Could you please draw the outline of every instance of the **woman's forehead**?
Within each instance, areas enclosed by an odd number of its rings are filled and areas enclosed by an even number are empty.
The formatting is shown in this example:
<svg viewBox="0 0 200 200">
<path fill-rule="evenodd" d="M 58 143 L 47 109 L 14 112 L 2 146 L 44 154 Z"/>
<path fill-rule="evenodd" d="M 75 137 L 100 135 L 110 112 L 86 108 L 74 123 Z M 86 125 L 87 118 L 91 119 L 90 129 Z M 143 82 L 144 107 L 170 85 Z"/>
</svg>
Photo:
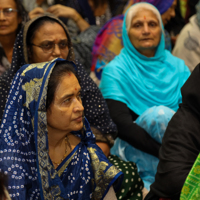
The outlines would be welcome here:
<svg viewBox="0 0 200 200">
<path fill-rule="evenodd" d="M 47 39 L 49 37 L 52 39 L 68 39 L 65 29 L 58 23 L 56 22 L 52 22 L 46 21 L 48 22 L 44 22 L 41 26 L 36 29 L 38 30 L 35 30 L 35 37 L 32 39 L 43 39 L 41 38 Z"/>
<path fill-rule="evenodd" d="M 141 20 L 148 20 L 146 21 L 152 20 L 159 21 L 157 17 L 153 11 L 152 10 L 144 9 L 140 8 L 142 9 L 138 10 L 136 14 L 132 17 L 132 21 L 140 19 Z"/>
</svg>

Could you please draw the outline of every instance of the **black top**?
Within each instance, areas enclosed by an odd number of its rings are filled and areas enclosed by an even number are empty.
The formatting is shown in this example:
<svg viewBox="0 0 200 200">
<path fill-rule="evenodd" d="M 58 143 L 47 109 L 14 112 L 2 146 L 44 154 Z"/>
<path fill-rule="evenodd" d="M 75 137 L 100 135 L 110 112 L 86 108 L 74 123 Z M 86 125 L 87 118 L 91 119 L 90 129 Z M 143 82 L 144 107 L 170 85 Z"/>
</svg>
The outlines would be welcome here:
<svg viewBox="0 0 200 200">
<path fill-rule="evenodd" d="M 194 70 L 189 78 L 181 89 L 183 101 L 178 110 L 169 123 L 162 141 L 162 145 L 159 154 L 160 161 L 159 162 L 155 179 L 155 181 L 150 188 L 150 192 L 145 199 L 146 200 L 152 199 L 150 200 L 158 199 L 159 197 L 168 198 L 175 200 L 180 198 L 180 193 L 186 178 L 194 163 L 200 151 L 200 92 L 199 88 L 200 82 L 200 64 Z"/>
<path fill-rule="evenodd" d="M 155 156 L 158 157 L 159 147 L 160 149 L 160 144 L 152 138 L 151 137 L 146 131 L 135 123 L 132 122 L 136 120 L 138 116 L 138 115 L 128 108 L 126 104 L 119 101 L 108 99 L 106 99 L 107 104 L 110 112 L 111 117 L 116 125 L 117 125 L 118 131 L 118 137 L 127 142 L 131 145 L 140 150 Z"/>
</svg>

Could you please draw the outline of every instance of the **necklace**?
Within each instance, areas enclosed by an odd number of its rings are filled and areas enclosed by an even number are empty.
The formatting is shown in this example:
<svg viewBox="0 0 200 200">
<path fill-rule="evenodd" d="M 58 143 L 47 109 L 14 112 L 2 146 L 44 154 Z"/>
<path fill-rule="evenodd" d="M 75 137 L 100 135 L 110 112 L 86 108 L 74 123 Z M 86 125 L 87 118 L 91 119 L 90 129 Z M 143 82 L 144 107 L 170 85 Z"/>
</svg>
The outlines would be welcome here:
<svg viewBox="0 0 200 200">
<path fill-rule="evenodd" d="M 53 164 L 57 165 L 57 168 L 63 160 L 64 160 L 67 155 L 67 144 L 70 148 L 70 150 L 72 150 L 71 145 L 69 142 L 69 140 L 67 136 L 65 138 L 65 149 L 66 147 L 65 153 L 60 161 L 61 162 L 56 162 L 51 159 L 52 163 L 55 163 Z"/>
</svg>

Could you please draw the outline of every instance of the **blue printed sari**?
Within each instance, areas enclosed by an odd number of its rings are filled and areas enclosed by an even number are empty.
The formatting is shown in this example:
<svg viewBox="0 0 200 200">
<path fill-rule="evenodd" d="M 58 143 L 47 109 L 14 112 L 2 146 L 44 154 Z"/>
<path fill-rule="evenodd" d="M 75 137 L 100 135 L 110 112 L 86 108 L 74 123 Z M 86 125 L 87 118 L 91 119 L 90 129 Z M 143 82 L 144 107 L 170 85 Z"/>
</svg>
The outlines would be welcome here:
<svg viewBox="0 0 200 200">
<path fill-rule="evenodd" d="M 112 184 L 116 190 L 120 185 L 121 180 L 123 176 L 115 167 L 110 164 L 105 156 L 95 143 L 95 137 L 91 131 L 89 124 L 85 118 L 83 131 L 71 132 L 82 140 L 67 157 L 62 162 L 56 170 L 54 167 L 48 153 L 48 140 L 47 127 L 46 104 L 47 88 L 50 75 L 57 61 L 61 61 L 63 59 L 57 59 L 50 62 L 26 65 L 21 68 L 17 73 L 12 83 L 2 122 L 0 132 L 0 169 L 9 177 L 8 190 L 10 195 L 13 200 L 29 200 L 33 199 L 50 200 L 54 199 L 58 200 L 65 199 L 75 200 L 90 199 L 103 200 Z"/>
</svg>

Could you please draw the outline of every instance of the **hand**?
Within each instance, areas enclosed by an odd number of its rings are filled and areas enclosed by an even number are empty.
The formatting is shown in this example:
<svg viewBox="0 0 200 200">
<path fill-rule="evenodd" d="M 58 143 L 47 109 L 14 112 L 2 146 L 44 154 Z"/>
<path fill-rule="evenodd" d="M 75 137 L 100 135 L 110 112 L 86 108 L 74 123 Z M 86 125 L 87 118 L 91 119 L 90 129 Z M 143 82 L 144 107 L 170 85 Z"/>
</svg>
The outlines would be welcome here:
<svg viewBox="0 0 200 200">
<path fill-rule="evenodd" d="M 106 143 L 100 142 L 96 142 L 96 143 L 101 149 L 106 156 L 107 158 L 110 154 L 110 148 L 108 144 Z"/>
<path fill-rule="evenodd" d="M 58 4 L 52 6 L 47 9 L 47 12 L 49 12 L 53 14 L 57 17 L 63 17 L 72 19 L 77 25 L 79 29 L 81 32 L 85 30 L 90 26 L 75 9 L 65 6 Z"/>
<path fill-rule="evenodd" d="M 59 4 L 55 4 L 57 5 L 54 5 L 48 8 L 47 11 L 48 12 L 52 13 L 53 14 L 57 17 L 62 17 L 74 19 L 74 15 L 76 15 L 76 13 L 77 13 L 75 9 L 65 6 Z"/>
<path fill-rule="evenodd" d="M 40 7 L 36 7 L 36 8 L 29 12 L 29 18 L 32 19 L 43 14 L 44 14 L 45 11 Z"/>
</svg>

